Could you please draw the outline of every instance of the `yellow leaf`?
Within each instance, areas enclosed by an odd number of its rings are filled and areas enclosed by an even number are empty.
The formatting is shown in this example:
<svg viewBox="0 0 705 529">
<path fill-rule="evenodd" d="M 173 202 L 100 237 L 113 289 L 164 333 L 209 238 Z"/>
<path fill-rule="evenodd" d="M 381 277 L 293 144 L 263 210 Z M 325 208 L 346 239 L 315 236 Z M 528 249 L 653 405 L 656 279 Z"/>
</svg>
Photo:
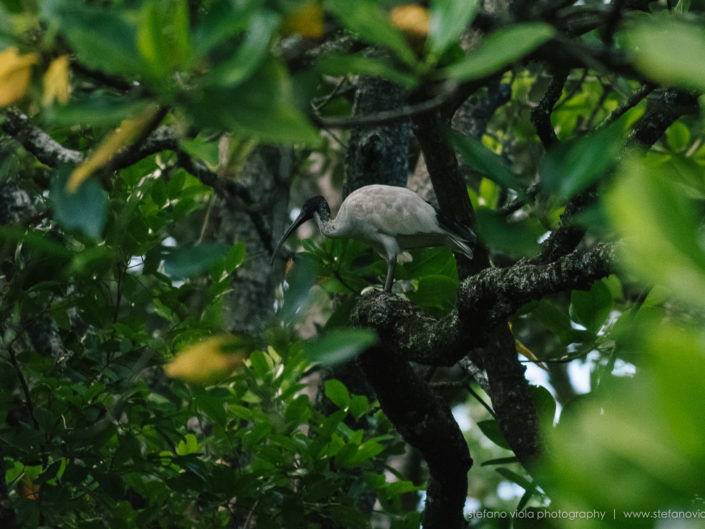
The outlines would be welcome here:
<svg viewBox="0 0 705 529">
<path fill-rule="evenodd" d="M 231 335 L 220 335 L 208 339 L 203 342 L 190 346 L 181 352 L 170 362 L 164 368 L 166 375 L 170 377 L 205 385 L 223 379 L 233 371 L 242 367 L 247 354 L 247 348 L 238 343 L 237 339 Z"/>
<path fill-rule="evenodd" d="M 62 104 L 67 103 L 70 97 L 69 62 L 69 55 L 63 55 L 53 60 L 43 77 L 43 92 L 42 105 L 47 106 L 56 101 Z"/>
<path fill-rule="evenodd" d="M 286 16 L 282 25 L 282 30 L 286 33 L 297 33 L 306 38 L 315 39 L 320 38 L 324 33 L 323 11 L 321 5 L 317 2 L 307 2 L 301 6 L 294 12 Z"/>
<path fill-rule="evenodd" d="M 29 54 L 20 55 L 16 47 L 11 47 L 0 52 L 0 107 L 9 105 L 21 99 L 25 94 L 28 88 L 31 76 L 31 69 L 32 65 L 37 63 L 38 59 L 38 55 L 33 53 Z"/>
<path fill-rule="evenodd" d="M 394 25 L 401 30 L 409 43 L 414 49 L 418 49 L 422 48 L 429 33 L 431 15 L 429 10 L 423 7 L 415 5 L 400 5 L 391 10 L 390 15 L 391 20 Z"/>
<path fill-rule="evenodd" d="M 142 112 L 132 119 L 124 120 L 118 128 L 106 137 L 95 151 L 79 166 L 71 174 L 66 185 L 66 190 L 71 193 L 75 192 L 81 183 L 91 174 L 111 161 L 115 155 L 119 153 L 137 139 L 142 131 L 147 127 L 159 109 L 154 105 L 149 105 Z"/>
</svg>

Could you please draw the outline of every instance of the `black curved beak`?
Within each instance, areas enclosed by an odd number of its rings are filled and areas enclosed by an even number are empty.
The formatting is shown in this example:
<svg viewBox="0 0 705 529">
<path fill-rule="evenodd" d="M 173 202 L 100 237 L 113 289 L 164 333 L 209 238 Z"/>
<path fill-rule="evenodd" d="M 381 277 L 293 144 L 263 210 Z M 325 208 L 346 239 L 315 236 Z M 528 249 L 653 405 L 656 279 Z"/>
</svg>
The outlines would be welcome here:
<svg viewBox="0 0 705 529">
<path fill-rule="evenodd" d="M 286 230 L 280 239 L 273 251 L 270 263 L 272 265 L 278 253 L 278 252 L 283 244 L 294 231 L 302 224 L 313 217 L 313 213 L 305 208 Z"/>
</svg>

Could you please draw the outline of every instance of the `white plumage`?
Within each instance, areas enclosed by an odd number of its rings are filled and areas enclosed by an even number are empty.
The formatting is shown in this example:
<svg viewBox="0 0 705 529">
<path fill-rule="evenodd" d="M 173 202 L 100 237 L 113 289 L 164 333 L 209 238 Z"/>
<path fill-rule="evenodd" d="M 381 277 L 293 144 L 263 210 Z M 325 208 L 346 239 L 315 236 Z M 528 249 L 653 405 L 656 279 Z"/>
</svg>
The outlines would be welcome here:
<svg viewBox="0 0 705 529">
<path fill-rule="evenodd" d="M 313 218 L 324 235 L 335 238 L 354 238 L 368 243 L 387 260 L 386 291 L 391 291 L 397 256 L 405 249 L 444 245 L 471 258 L 476 238 L 472 230 L 445 216 L 415 193 L 405 188 L 385 185 L 368 185 L 353 191 L 343 202 L 336 217 L 332 219 L 329 205 L 323 197 L 316 196 L 305 202 L 298 217 L 287 229 L 274 250 L 275 256 L 285 240 L 304 222 Z"/>
</svg>

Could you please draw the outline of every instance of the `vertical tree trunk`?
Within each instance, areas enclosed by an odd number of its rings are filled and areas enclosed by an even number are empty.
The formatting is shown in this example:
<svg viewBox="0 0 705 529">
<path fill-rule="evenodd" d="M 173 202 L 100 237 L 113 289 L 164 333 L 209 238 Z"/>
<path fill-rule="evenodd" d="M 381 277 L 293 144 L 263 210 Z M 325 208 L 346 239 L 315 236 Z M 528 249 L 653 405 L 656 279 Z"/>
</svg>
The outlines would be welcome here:
<svg viewBox="0 0 705 529">
<path fill-rule="evenodd" d="M 244 241 L 246 245 L 246 260 L 232 275 L 233 292 L 229 294 L 224 307 L 225 326 L 232 332 L 241 332 L 257 336 L 262 333 L 273 312 L 275 279 L 270 262 L 272 249 L 272 233 L 280 233 L 286 224 L 292 161 L 291 149 L 261 146 L 252 152 L 237 179 L 250 190 L 251 204 L 237 204 L 219 199 L 214 206 L 214 227 L 217 239 L 229 243 Z"/>
</svg>

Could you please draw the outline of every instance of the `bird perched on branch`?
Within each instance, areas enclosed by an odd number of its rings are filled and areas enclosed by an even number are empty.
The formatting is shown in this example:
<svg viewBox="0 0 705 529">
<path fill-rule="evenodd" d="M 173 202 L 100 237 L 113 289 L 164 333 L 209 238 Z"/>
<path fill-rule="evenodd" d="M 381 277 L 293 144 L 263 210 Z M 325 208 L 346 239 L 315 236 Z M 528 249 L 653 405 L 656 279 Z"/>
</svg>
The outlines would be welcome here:
<svg viewBox="0 0 705 529">
<path fill-rule="evenodd" d="M 272 261 L 284 242 L 302 223 L 313 218 L 323 234 L 333 238 L 354 238 L 367 243 L 388 261 L 384 290 L 390 293 L 398 254 L 407 249 L 434 246 L 446 246 L 471 258 L 477 238 L 471 229 L 441 213 L 411 190 L 400 187 L 384 185 L 366 185 L 352 192 L 342 203 L 336 217 L 332 219 L 330 208 L 326 200 L 321 196 L 312 197 L 305 202 L 299 215 L 287 229 L 274 249 Z"/>
</svg>

